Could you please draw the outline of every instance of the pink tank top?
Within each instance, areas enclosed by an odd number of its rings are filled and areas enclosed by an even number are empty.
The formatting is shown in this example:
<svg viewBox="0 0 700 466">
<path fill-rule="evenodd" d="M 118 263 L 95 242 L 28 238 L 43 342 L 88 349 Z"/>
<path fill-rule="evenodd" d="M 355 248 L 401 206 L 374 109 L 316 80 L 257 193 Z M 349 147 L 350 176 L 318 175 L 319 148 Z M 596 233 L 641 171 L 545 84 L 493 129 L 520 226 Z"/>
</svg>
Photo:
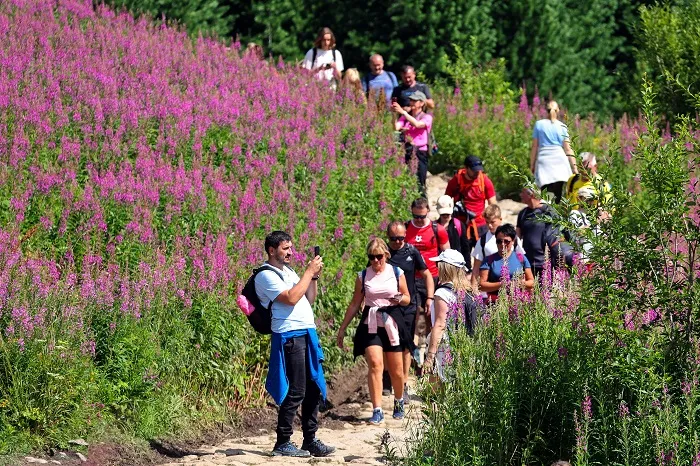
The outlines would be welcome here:
<svg viewBox="0 0 700 466">
<path fill-rule="evenodd" d="M 399 292 L 398 287 L 398 281 L 393 268 L 390 264 L 386 264 L 383 271 L 377 275 L 371 267 L 366 268 L 365 287 L 365 305 L 372 307 L 383 307 L 392 306 L 395 304 L 389 300 Z M 403 274 L 403 270 L 399 269 L 399 276 Z M 362 279 L 361 272 L 360 279 Z"/>
</svg>

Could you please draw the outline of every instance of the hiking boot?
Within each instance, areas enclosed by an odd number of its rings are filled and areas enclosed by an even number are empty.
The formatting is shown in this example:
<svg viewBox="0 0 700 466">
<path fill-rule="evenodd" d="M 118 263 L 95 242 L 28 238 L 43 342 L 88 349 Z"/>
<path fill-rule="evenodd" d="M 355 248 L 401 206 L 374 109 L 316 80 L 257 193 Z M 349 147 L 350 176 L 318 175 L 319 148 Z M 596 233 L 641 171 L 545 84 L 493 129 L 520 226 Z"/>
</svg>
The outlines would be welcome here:
<svg viewBox="0 0 700 466">
<path fill-rule="evenodd" d="M 381 425 L 384 421 L 384 416 L 383 412 L 380 407 L 376 409 L 374 409 L 372 417 L 368 420 L 368 423 L 374 425 Z"/>
<path fill-rule="evenodd" d="M 330 455 L 336 451 L 336 448 L 332 446 L 326 445 L 321 441 L 316 438 L 314 440 L 308 443 L 304 442 L 302 445 L 302 449 L 308 451 L 312 456 L 317 457 L 325 457 Z"/>
<path fill-rule="evenodd" d="M 404 399 L 396 400 L 395 398 L 394 403 L 393 418 L 399 420 L 405 419 L 404 418 L 405 414 L 404 403 Z"/>
<path fill-rule="evenodd" d="M 285 442 L 285 443 L 275 446 L 272 452 L 272 456 L 302 457 L 309 457 L 311 456 L 310 452 L 304 449 L 299 449 L 295 444 L 290 441 Z"/>
</svg>

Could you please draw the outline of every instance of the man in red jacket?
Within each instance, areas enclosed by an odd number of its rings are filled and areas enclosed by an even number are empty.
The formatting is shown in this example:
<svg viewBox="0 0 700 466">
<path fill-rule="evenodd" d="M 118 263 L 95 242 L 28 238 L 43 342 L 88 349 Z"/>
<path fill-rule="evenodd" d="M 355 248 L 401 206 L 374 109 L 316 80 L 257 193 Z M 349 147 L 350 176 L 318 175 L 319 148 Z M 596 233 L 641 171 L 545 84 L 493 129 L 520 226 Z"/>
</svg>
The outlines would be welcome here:
<svg viewBox="0 0 700 466">
<path fill-rule="evenodd" d="M 451 197 L 457 202 L 461 202 L 465 210 L 473 212 L 474 218 L 470 220 L 469 215 L 456 213 L 456 217 L 464 221 L 467 225 L 467 236 L 474 245 L 481 235 L 485 234 L 488 229 L 483 214 L 486 204 L 497 204 L 495 188 L 492 182 L 484 172 L 482 161 L 476 156 L 470 155 L 465 158 L 464 166 L 448 183 L 445 194 Z"/>
</svg>

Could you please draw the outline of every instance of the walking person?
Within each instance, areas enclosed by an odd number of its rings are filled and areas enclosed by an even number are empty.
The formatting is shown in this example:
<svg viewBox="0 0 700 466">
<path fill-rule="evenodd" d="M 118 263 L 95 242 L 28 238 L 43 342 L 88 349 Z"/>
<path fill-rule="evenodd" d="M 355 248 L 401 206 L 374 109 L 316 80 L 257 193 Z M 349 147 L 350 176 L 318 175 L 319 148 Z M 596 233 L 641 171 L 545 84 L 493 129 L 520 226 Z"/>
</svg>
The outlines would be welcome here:
<svg viewBox="0 0 700 466">
<path fill-rule="evenodd" d="M 394 88 L 398 86 L 397 78 L 393 72 L 384 70 L 384 60 L 382 56 L 378 54 L 373 54 L 369 60 L 370 73 L 366 74 L 362 80 L 362 87 L 368 99 L 377 101 L 380 95 L 384 97 L 387 108 L 390 107 L 391 100 Z"/>
<path fill-rule="evenodd" d="M 421 83 L 416 80 L 416 76 L 415 69 L 410 65 L 404 65 L 401 70 L 400 76 L 402 81 L 394 90 L 392 94 L 392 101 L 398 102 L 401 107 L 408 111 L 410 110 L 410 95 L 417 91 L 422 92 L 426 97 L 426 106 L 425 111 L 430 110 L 436 107 L 429 88 L 427 84 Z"/>
<path fill-rule="evenodd" d="M 496 229 L 496 241 L 498 252 L 486 257 L 480 267 L 480 288 L 487 293 L 490 301 L 495 302 L 498 298 L 498 294 L 503 284 L 503 270 L 507 271 L 509 280 L 517 279 L 519 284 L 523 289 L 530 290 L 534 287 L 534 277 L 527 256 L 516 250 L 518 244 L 515 226 L 511 224 L 503 224 Z"/>
<path fill-rule="evenodd" d="M 432 129 L 433 120 L 433 116 L 423 111 L 426 100 L 426 95 L 420 91 L 416 91 L 409 95 L 409 105 L 410 111 L 405 110 L 398 102 L 392 102 L 392 110 L 400 115 L 395 124 L 395 130 L 400 132 L 404 135 L 405 158 L 406 164 L 410 163 L 411 158 L 415 156 L 418 161 L 417 177 L 421 193 L 425 196 L 427 178 L 430 138 L 429 134 Z"/>
<path fill-rule="evenodd" d="M 439 215 L 438 223 L 446 229 L 449 238 L 450 248 L 460 251 L 465 258 L 470 258 L 471 246 L 467 237 L 467 228 L 465 223 L 460 219 L 453 217 L 454 207 L 454 202 L 452 198 L 446 194 L 438 198 L 436 207 Z M 467 273 L 471 273 L 471 268 L 470 261 L 466 261 Z"/>
<path fill-rule="evenodd" d="M 455 216 L 466 223 L 467 229 L 467 236 L 473 248 L 477 240 L 486 233 L 487 229 L 483 213 L 486 205 L 497 205 L 496 193 L 493 183 L 485 173 L 483 163 L 479 157 L 472 155 L 467 155 L 464 161 L 464 168 L 460 169 L 449 181 L 444 194 L 452 197 L 454 201 L 463 207 L 464 214 Z"/>
<path fill-rule="evenodd" d="M 455 307 L 459 298 L 459 294 L 463 293 L 466 299 L 472 299 L 469 294 L 470 284 L 466 272 L 466 262 L 460 251 L 449 249 L 444 251 L 437 257 L 431 259 L 437 266 L 439 273 L 439 285 L 435 292 L 435 299 L 433 303 L 431 312 L 432 328 L 430 336 L 430 343 L 424 365 L 425 370 L 429 373 L 436 373 L 439 381 L 446 382 L 446 356 L 449 346 L 446 334 L 447 315 L 450 309 Z M 437 382 L 435 378 L 431 376 L 431 382 Z"/>
<path fill-rule="evenodd" d="M 409 304 L 402 307 L 403 315 L 407 333 L 413 342 L 416 332 L 417 297 L 416 282 L 418 277 L 425 283 L 428 296 L 433 296 L 434 284 L 431 274 L 420 252 L 412 245 L 406 242 L 406 228 L 403 222 L 394 221 L 387 228 L 388 243 L 391 256 L 389 263 L 400 268 L 404 273 L 410 298 Z M 403 399 L 408 402 L 408 379 L 412 356 L 413 344 L 403 349 L 403 380 L 404 386 Z"/>
<path fill-rule="evenodd" d="M 321 256 L 316 256 L 310 261 L 301 278 L 289 266 L 292 254 L 292 237 L 283 231 L 274 231 L 266 237 L 264 246 L 268 257 L 266 264 L 275 269 L 259 272 L 255 278 L 255 291 L 263 307 L 272 309 L 272 330 L 270 360 L 266 388 L 278 405 L 277 439 L 272 454 L 276 456 L 305 457 L 313 456 L 320 457 L 327 456 L 336 451 L 334 447 L 326 445 L 316 437 L 318 422 L 319 401 L 326 398 L 326 386 L 322 366 L 323 354 L 317 334 L 312 307 L 318 293 L 317 281 L 324 265 Z M 294 420 L 300 405 L 303 440 L 301 449 L 291 442 Z"/>
<path fill-rule="evenodd" d="M 571 149 L 567 125 L 557 119 L 560 111 L 557 102 L 549 101 L 546 107 L 549 118 L 538 120 L 533 128 L 533 139 L 530 157 L 530 168 L 535 177 L 535 182 L 538 187 L 553 194 L 555 203 L 560 203 L 564 185 L 573 173 L 578 173 L 574 153 Z"/>
<path fill-rule="evenodd" d="M 437 222 L 433 222 L 428 218 L 429 208 L 428 200 L 424 198 L 418 198 L 411 204 L 412 220 L 406 223 L 406 242 L 417 248 L 425 262 L 432 277 L 433 285 L 431 289 L 428 280 L 424 280 L 420 277 L 416 276 L 417 311 L 419 315 L 424 313 L 428 317 L 433 298 L 432 290 L 436 289 L 438 277 L 438 267 L 431 259 L 438 256 L 441 252 L 450 248 L 449 238 L 444 227 Z"/>
<path fill-rule="evenodd" d="M 477 291 L 478 287 L 479 272 L 481 265 L 486 257 L 493 255 L 499 251 L 496 241 L 496 230 L 502 223 L 501 208 L 497 205 L 488 205 L 485 209 L 483 214 L 488 227 L 487 233 L 479 238 L 480 240 L 476 244 L 472 252 L 473 268 L 477 272 L 472 274 L 471 280 L 473 289 Z M 526 254 L 519 241 L 516 247 L 516 252 Z M 481 296 L 487 297 L 485 292 Z"/>
<path fill-rule="evenodd" d="M 326 26 L 320 29 L 314 43 L 314 47 L 307 52 L 302 63 L 303 68 L 317 72 L 316 74 L 319 79 L 327 81 L 334 90 L 337 86 L 337 82 L 341 80 L 344 67 L 342 55 L 336 48 L 336 39 L 334 34 L 331 29 Z"/>
<path fill-rule="evenodd" d="M 368 422 L 374 425 L 381 425 L 385 419 L 381 404 L 382 396 L 382 375 L 385 358 L 394 391 L 394 404 L 393 415 L 394 419 L 403 419 L 405 415 L 403 392 L 403 347 L 409 344 L 401 307 L 410 304 L 410 297 L 404 272 L 398 267 L 387 264 L 390 257 L 389 248 L 382 239 L 376 238 L 368 242 L 367 253 L 371 265 L 357 275 L 353 296 L 337 335 L 337 346 L 343 350 L 346 330 L 353 318 L 359 311 L 364 300 L 364 306 L 354 341 L 354 357 L 364 355 L 368 366 L 368 383 L 373 412 Z"/>
</svg>

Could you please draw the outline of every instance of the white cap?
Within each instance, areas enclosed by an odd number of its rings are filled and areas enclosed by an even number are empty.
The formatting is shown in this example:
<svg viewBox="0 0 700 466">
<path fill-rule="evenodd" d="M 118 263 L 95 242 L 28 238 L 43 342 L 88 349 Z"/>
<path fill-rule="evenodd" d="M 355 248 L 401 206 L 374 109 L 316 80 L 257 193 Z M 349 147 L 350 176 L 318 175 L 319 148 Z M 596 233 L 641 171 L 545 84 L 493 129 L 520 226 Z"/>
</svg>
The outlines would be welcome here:
<svg viewBox="0 0 700 466">
<path fill-rule="evenodd" d="M 587 200 L 594 199 L 596 194 L 594 189 L 590 187 L 583 187 L 577 190 L 577 195 L 579 199 L 583 200 Z"/>
<path fill-rule="evenodd" d="M 454 203 L 452 197 L 448 195 L 441 195 L 437 201 L 437 211 L 439 215 L 448 214 L 452 214 L 454 209 Z"/>
<path fill-rule="evenodd" d="M 441 252 L 441 254 L 437 257 L 430 258 L 431 261 L 438 262 L 445 262 L 457 267 L 466 267 L 466 263 L 463 255 L 459 251 L 452 249 L 448 249 Z"/>
</svg>

